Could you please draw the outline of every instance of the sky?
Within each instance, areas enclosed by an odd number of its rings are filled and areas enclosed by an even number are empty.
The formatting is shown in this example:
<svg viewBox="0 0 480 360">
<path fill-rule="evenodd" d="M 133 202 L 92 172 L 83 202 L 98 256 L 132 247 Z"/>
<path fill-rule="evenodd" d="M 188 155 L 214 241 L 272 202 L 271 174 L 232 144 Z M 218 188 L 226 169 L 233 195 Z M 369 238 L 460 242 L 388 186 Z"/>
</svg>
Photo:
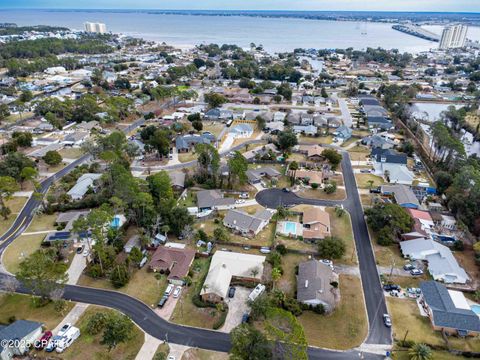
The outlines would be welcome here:
<svg viewBox="0 0 480 360">
<path fill-rule="evenodd" d="M 450 12 L 480 12 L 480 0 L 0 0 L 0 9 L 17 8 L 64 8 L 87 9 L 177 9 L 240 10 L 315 10 L 380 11 L 427 11 Z"/>
</svg>

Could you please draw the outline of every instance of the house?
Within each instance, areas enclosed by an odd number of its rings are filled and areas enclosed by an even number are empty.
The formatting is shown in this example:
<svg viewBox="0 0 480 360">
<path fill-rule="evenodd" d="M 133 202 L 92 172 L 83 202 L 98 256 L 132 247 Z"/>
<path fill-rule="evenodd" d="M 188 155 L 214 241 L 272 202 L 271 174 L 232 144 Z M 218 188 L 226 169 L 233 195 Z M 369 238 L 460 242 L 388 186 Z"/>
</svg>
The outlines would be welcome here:
<svg viewBox="0 0 480 360">
<path fill-rule="evenodd" d="M 374 136 L 369 136 L 362 139 L 362 144 L 368 146 L 372 148 L 389 149 L 391 149 L 395 147 L 395 142 L 385 137 L 377 135 L 372 135 Z"/>
<path fill-rule="evenodd" d="M 316 126 L 312 125 L 294 125 L 293 128 L 293 132 L 296 134 L 304 134 L 313 136 L 317 134 L 318 130 L 318 129 Z"/>
<path fill-rule="evenodd" d="M 86 131 L 90 131 L 94 129 L 98 129 L 101 128 L 99 122 L 95 120 L 87 122 L 84 121 L 76 125 L 76 129 L 79 130 Z"/>
<path fill-rule="evenodd" d="M 412 185 L 414 179 L 414 175 L 407 167 L 407 154 L 399 153 L 391 149 L 373 148 L 370 156 L 372 160 L 375 174 L 384 177 L 391 183 L 408 185 Z"/>
<path fill-rule="evenodd" d="M 253 134 L 253 129 L 251 125 L 249 124 L 242 123 L 234 126 L 230 129 L 229 134 L 235 138 L 248 138 L 252 136 Z"/>
<path fill-rule="evenodd" d="M 457 223 L 455 217 L 454 217 L 450 215 L 441 214 L 441 219 L 440 226 L 447 230 L 454 231 L 457 229 Z"/>
<path fill-rule="evenodd" d="M 178 152 L 187 152 L 191 150 L 195 145 L 200 144 L 216 144 L 216 137 L 212 133 L 208 132 L 203 132 L 201 135 L 197 134 L 191 134 L 179 136 L 175 139 L 175 145 Z"/>
<path fill-rule="evenodd" d="M 223 220 L 224 226 L 235 231 L 240 233 L 244 236 L 253 237 L 265 228 L 268 224 L 274 212 L 266 209 L 262 210 L 258 210 L 253 216 L 249 214 L 240 210 L 234 209 L 230 209 L 227 213 Z"/>
<path fill-rule="evenodd" d="M 324 148 L 319 145 L 301 145 L 297 147 L 297 151 L 303 154 L 311 161 L 321 161 L 325 159 L 322 155 Z"/>
<path fill-rule="evenodd" d="M 183 189 L 185 186 L 185 182 L 186 174 L 182 171 L 169 171 L 168 174 L 170 178 L 171 182 L 173 188 L 179 190 Z"/>
<path fill-rule="evenodd" d="M 338 288 L 331 285 L 331 284 L 336 282 L 338 285 L 338 275 L 334 273 L 329 266 L 313 259 L 308 261 L 300 263 L 298 267 L 297 284 L 297 301 L 301 302 L 301 303 L 314 306 L 322 304 L 327 312 L 331 312 L 335 307 Z"/>
<path fill-rule="evenodd" d="M 265 177 L 269 179 L 276 178 L 277 178 L 281 175 L 280 172 L 273 168 L 269 167 L 262 167 L 260 168 L 247 170 L 246 173 L 248 180 L 250 184 L 256 184 L 260 183 L 263 177 Z"/>
<path fill-rule="evenodd" d="M 195 256 L 195 250 L 189 249 L 188 248 L 182 249 L 160 246 L 156 250 L 151 259 L 149 265 L 149 269 L 155 272 L 158 272 L 162 274 L 167 274 L 167 278 L 170 283 L 181 285 L 184 283 L 183 279 L 187 276 L 191 265 Z"/>
<path fill-rule="evenodd" d="M 418 200 L 413 192 L 408 186 L 402 185 L 382 185 L 380 188 L 382 195 L 390 195 L 394 198 L 396 203 L 401 206 L 405 208 L 418 209 L 420 206 Z"/>
<path fill-rule="evenodd" d="M 368 126 L 370 129 L 374 129 L 389 130 L 393 128 L 394 128 L 392 121 L 387 118 L 383 116 L 368 116 L 367 119 Z"/>
<path fill-rule="evenodd" d="M 235 204 L 235 198 L 225 198 L 222 193 L 218 190 L 203 190 L 198 192 L 197 193 L 197 206 L 200 212 L 206 210 L 211 210 L 215 209 L 219 207 L 229 207 Z"/>
<path fill-rule="evenodd" d="M 344 125 L 340 126 L 333 132 L 333 134 L 337 139 L 344 141 L 346 141 L 350 139 L 352 135 L 352 129 Z"/>
<path fill-rule="evenodd" d="M 434 280 L 442 281 L 446 283 L 454 283 L 465 284 L 469 279 L 468 275 L 462 267 L 461 268 L 449 248 L 431 239 L 417 239 L 400 242 L 400 245 L 402 253 L 405 257 L 416 260 L 428 261 L 428 269 Z"/>
<path fill-rule="evenodd" d="M 77 219 L 81 217 L 85 217 L 89 214 L 90 210 L 82 211 L 70 211 L 62 213 L 60 213 L 57 217 L 55 221 L 56 226 L 60 226 L 63 225 L 63 227 L 62 231 L 69 231 L 73 229 L 73 224 Z"/>
<path fill-rule="evenodd" d="M 331 229 L 330 222 L 330 218 L 329 214 L 325 211 L 318 207 L 313 206 L 307 208 L 303 213 L 303 238 L 306 240 L 318 240 L 330 236 Z"/>
<path fill-rule="evenodd" d="M 34 343 L 42 334 L 42 323 L 26 320 L 17 320 L 9 325 L 0 327 L 0 360 L 9 360 L 16 356 L 23 356 L 29 351 L 30 347 L 29 345 Z"/>
<path fill-rule="evenodd" d="M 212 257 L 209 270 L 200 294 L 203 300 L 213 303 L 223 302 L 227 295 L 230 284 L 232 280 L 243 281 L 247 281 L 253 283 L 259 283 L 262 278 L 264 269 L 265 256 L 225 251 L 216 251 Z"/>
<path fill-rule="evenodd" d="M 427 235 L 431 233 L 435 225 L 433 219 L 428 211 L 419 210 L 410 208 L 407 208 L 407 211 L 414 221 L 414 231 Z"/>
<path fill-rule="evenodd" d="M 247 160 L 253 160 L 257 158 L 261 159 L 261 158 L 266 156 L 272 159 L 273 159 L 280 153 L 275 145 L 276 144 L 271 143 L 266 145 L 258 146 L 251 150 L 245 152 L 243 155 Z"/>
<path fill-rule="evenodd" d="M 93 189 L 94 182 L 101 178 L 102 174 L 90 173 L 86 173 L 79 178 L 76 183 L 67 193 L 73 200 L 79 200 L 83 198 L 89 189 Z"/>
<path fill-rule="evenodd" d="M 140 251 L 141 249 L 140 235 L 135 235 L 131 237 L 130 237 L 128 241 L 125 244 L 123 249 L 126 254 L 130 254 L 130 253 L 134 247 L 138 248 Z"/>
<path fill-rule="evenodd" d="M 266 122 L 265 129 L 265 130 L 269 131 L 272 134 L 277 134 L 284 131 L 285 126 L 283 121 L 275 121 L 267 123 Z"/>
<path fill-rule="evenodd" d="M 480 334 L 480 318 L 471 308 L 468 302 L 462 292 L 447 289 L 444 285 L 434 281 L 426 281 L 420 283 L 421 294 L 419 299 L 419 303 L 431 321 L 434 330 L 443 332 L 451 335 L 466 336 L 472 336 Z"/>
<path fill-rule="evenodd" d="M 215 108 L 211 109 L 205 113 L 205 118 L 212 121 L 219 120 L 229 120 L 233 119 L 233 112 L 230 110 Z"/>
<path fill-rule="evenodd" d="M 375 148 L 371 150 L 370 158 L 374 161 L 380 163 L 388 163 L 402 165 L 407 165 L 407 155 L 390 149 Z"/>
<path fill-rule="evenodd" d="M 319 185 L 323 183 L 324 175 L 322 171 L 307 170 L 299 169 L 294 172 L 291 170 L 289 170 L 289 176 L 293 176 L 295 173 L 295 177 L 309 184 L 313 184 L 314 183 Z"/>
<path fill-rule="evenodd" d="M 63 139 L 62 144 L 66 146 L 76 147 L 80 147 L 85 141 L 89 136 L 89 132 L 77 131 L 73 133 L 68 135 Z"/>
</svg>

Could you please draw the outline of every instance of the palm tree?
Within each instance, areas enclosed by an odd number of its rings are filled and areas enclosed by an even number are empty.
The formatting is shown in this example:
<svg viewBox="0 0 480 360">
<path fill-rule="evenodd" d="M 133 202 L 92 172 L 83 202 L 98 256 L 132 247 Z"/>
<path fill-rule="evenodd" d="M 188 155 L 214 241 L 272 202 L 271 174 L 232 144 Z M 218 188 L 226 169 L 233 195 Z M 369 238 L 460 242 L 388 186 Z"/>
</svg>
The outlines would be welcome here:
<svg viewBox="0 0 480 360">
<path fill-rule="evenodd" d="M 293 171 L 292 182 L 292 187 L 295 184 L 296 172 L 299 168 L 299 164 L 295 161 L 292 161 L 289 166 L 289 170 Z"/>
<path fill-rule="evenodd" d="M 273 268 L 272 271 L 271 275 L 273 284 L 272 289 L 273 290 L 275 290 L 275 285 L 277 281 L 281 278 L 281 272 L 279 268 Z"/>
<path fill-rule="evenodd" d="M 411 348 L 409 352 L 410 360 L 429 360 L 433 359 L 433 355 L 431 349 L 426 345 L 421 343 L 417 343 Z"/>
<path fill-rule="evenodd" d="M 259 271 L 260 270 L 256 267 L 252 269 L 251 272 L 250 272 L 253 278 L 256 278 L 257 274 L 258 276 Z"/>
<path fill-rule="evenodd" d="M 374 183 L 374 181 L 373 180 L 369 180 L 367 181 L 369 188 L 369 190 L 371 190 Z"/>
</svg>

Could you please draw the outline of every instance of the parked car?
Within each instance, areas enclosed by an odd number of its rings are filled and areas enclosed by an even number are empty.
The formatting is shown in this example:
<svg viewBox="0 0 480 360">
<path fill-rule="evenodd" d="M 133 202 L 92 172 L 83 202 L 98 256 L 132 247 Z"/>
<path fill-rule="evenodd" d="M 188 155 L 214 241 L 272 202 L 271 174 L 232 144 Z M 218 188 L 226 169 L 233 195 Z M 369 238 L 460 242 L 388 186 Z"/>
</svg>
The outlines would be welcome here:
<svg viewBox="0 0 480 360">
<path fill-rule="evenodd" d="M 84 257 L 87 257 L 89 254 L 89 250 L 88 249 L 84 249 L 83 254 Z"/>
<path fill-rule="evenodd" d="M 372 171 L 369 169 L 362 169 L 361 168 L 360 173 L 369 173 Z"/>
<path fill-rule="evenodd" d="M 322 259 L 318 261 L 330 267 L 332 271 L 333 270 L 334 270 L 333 262 L 330 260 L 326 259 Z"/>
<path fill-rule="evenodd" d="M 168 296 L 166 295 L 164 295 L 160 300 L 158 303 L 158 307 L 162 308 L 164 306 L 168 299 Z"/>
<path fill-rule="evenodd" d="M 236 288 L 232 286 L 229 289 L 228 293 L 228 297 L 231 298 L 233 298 L 235 294 Z"/>
<path fill-rule="evenodd" d="M 78 328 L 71 326 L 73 327 L 70 327 L 62 338 L 57 345 L 55 349 L 57 353 L 61 353 L 69 347 L 80 335 L 80 331 Z"/>
<path fill-rule="evenodd" d="M 287 192 L 287 193 L 291 191 L 287 188 L 283 188 L 282 190 L 283 192 Z"/>
<path fill-rule="evenodd" d="M 67 323 L 63 325 L 60 329 L 57 334 L 59 336 L 64 336 L 65 334 L 72 326 L 70 323 Z"/>
<path fill-rule="evenodd" d="M 261 247 L 260 252 L 264 254 L 269 254 L 271 251 L 272 250 L 268 247 Z"/>
<path fill-rule="evenodd" d="M 242 323 L 247 323 L 249 319 L 249 315 L 248 313 L 244 313 L 242 316 L 241 324 Z"/>
<path fill-rule="evenodd" d="M 390 290 L 390 295 L 394 297 L 399 297 L 400 293 L 398 290 L 392 290 L 391 292 Z"/>
<path fill-rule="evenodd" d="M 38 350 L 42 349 L 48 345 L 50 339 L 51 339 L 53 335 L 51 331 L 45 331 L 41 337 L 35 342 L 35 348 Z"/>
<path fill-rule="evenodd" d="M 383 287 L 385 291 L 390 291 L 395 290 L 399 291 L 401 289 L 400 286 L 393 284 L 385 284 Z"/>
<path fill-rule="evenodd" d="M 180 295 L 182 288 L 181 286 L 177 286 L 174 291 L 173 293 L 173 297 L 176 298 L 178 298 Z"/>
<path fill-rule="evenodd" d="M 409 271 L 415 269 L 415 266 L 414 265 L 409 263 L 410 264 L 405 264 L 403 267 L 403 268 L 405 271 Z"/>
<path fill-rule="evenodd" d="M 169 355 L 167 359 L 168 360 L 176 360 L 175 356 L 171 355 Z"/>
<path fill-rule="evenodd" d="M 247 193 L 243 193 L 239 195 L 239 198 L 243 199 L 247 199 L 249 198 L 249 194 Z"/>
<path fill-rule="evenodd" d="M 81 247 L 77 247 L 76 252 L 78 254 L 82 254 L 84 250 L 84 246 L 82 245 Z"/>
<path fill-rule="evenodd" d="M 410 271 L 410 274 L 414 276 L 419 276 L 423 274 L 423 271 L 419 269 L 414 269 Z"/>
<path fill-rule="evenodd" d="M 174 289 L 174 285 L 173 284 L 169 284 L 166 289 L 164 293 L 164 295 L 168 296 L 167 297 L 172 293 Z"/>
<path fill-rule="evenodd" d="M 248 246 L 244 246 L 243 249 L 246 250 L 251 250 L 251 247 L 247 245 Z"/>
<path fill-rule="evenodd" d="M 391 327 L 392 325 L 391 319 L 389 315 L 387 314 L 383 314 L 383 320 L 386 327 Z"/>
<path fill-rule="evenodd" d="M 50 340 L 45 348 L 45 351 L 48 352 L 53 352 L 58 344 L 62 339 L 64 337 L 57 335 L 50 339 Z"/>
</svg>

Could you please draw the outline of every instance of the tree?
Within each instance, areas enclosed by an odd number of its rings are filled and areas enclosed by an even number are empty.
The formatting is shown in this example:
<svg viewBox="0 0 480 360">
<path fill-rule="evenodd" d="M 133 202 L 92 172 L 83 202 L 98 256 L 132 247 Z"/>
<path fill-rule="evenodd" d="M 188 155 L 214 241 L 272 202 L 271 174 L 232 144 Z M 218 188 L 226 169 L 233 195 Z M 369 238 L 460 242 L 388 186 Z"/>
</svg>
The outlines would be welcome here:
<svg viewBox="0 0 480 360">
<path fill-rule="evenodd" d="M 433 359 L 433 355 L 431 350 L 427 345 L 420 343 L 416 343 L 418 344 L 413 345 L 411 349 L 409 350 L 409 354 L 410 360 L 429 360 Z"/>
<path fill-rule="evenodd" d="M 299 168 L 299 166 L 298 162 L 294 161 L 292 161 L 289 165 L 288 169 L 291 171 L 292 171 L 291 182 L 292 185 L 296 184 L 295 183 L 296 176 L 296 172 Z"/>
<path fill-rule="evenodd" d="M 63 287 L 67 280 L 68 275 L 66 273 L 67 268 L 65 264 L 56 261 L 54 249 L 41 249 L 34 252 L 20 263 L 19 270 L 16 274 L 17 279 L 24 285 L 31 290 L 33 294 L 39 296 L 43 299 L 48 299 L 53 291 Z"/>
<path fill-rule="evenodd" d="M 213 235 L 215 240 L 219 242 L 226 242 L 229 240 L 229 236 L 225 229 L 222 227 L 216 227 L 214 230 Z"/>
<path fill-rule="evenodd" d="M 8 154 L 4 157 L 3 161 L 0 161 L 0 176 L 9 176 L 14 178 L 15 180 L 20 181 L 21 179 L 20 175 L 23 168 L 28 167 L 36 168 L 35 163 L 23 154 L 19 152 L 13 152 Z"/>
<path fill-rule="evenodd" d="M 0 176 L 0 214 L 6 221 L 11 212 L 11 210 L 7 207 L 6 202 L 10 199 L 14 192 L 18 191 L 19 187 L 15 179 L 9 176 Z"/>
<path fill-rule="evenodd" d="M 325 184 L 324 189 L 324 191 L 328 194 L 332 194 L 336 192 L 337 188 L 337 184 L 336 181 L 332 180 L 330 180 Z"/>
<path fill-rule="evenodd" d="M 113 269 L 110 275 L 110 279 L 112 284 L 115 288 L 120 288 L 126 285 L 128 282 L 130 278 L 130 274 L 128 268 L 124 265 L 116 265 Z"/>
<path fill-rule="evenodd" d="M 290 130 L 286 130 L 288 131 L 281 132 L 278 136 L 277 141 L 277 147 L 282 151 L 286 153 L 290 152 L 291 148 L 298 144 L 298 140 L 296 135 Z"/>
<path fill-rule="evenodd" d="M 229 176 L 228 181 L 230 185 L 237 180 L 241 186 L 247 182 L 248 178 L 246 173 L 248 169 L 248 163 L 245 157 L 238 151 L 236 151 L 233 156 L 228 161 L 229 172 Z"/>
<path fill-rule="evenodd" d="M 327 237 L 319 242 L 318 247 L 319 256 L 323 258 L 330 259 L 339 259 L 345 254 L 346 248 L 345 244 L 343 240 L 335 237 Z"/>
<path fill-rule="evenodd" d="M 38 171 L 34 168 L 30 167 L 26 167 L 22 169 L 20 176 L 22 180 L 22 184 L 23 186 L 23 182 L 29 181 L 33 181 L 38 175 Z"/>
<path fill-rule="evenodd" d="M 250 325 L 246 324 L 241 324 L 232 330 L 231 335 L 232 347 L 230 351 L 232 360 L 270 360 L 272 357 L 271 349 L 267 339 L 261 332 Z"/>
<path fill-rule="evenodd" d="M 266 122 L 264 118 L 260 115 L 255 118 L 256 121 L 257 129 L 262 130 L 265 128 Z"/>
<path fill-rule="evenodd" d="M 453 176 L 449 172 L 443 171 L 437 171 L 434 175 L 434 179 L 437 186 L 437 190 L 439 194 L 443 194 L 450 186 L 453 182 Z"/>
<path fill-rule="evenodd" d="M 225 97 L 219 94 L 210 92 L 210 93 L 205 94 L 204 97 L 205 102 L 209 105 L 210 108 L 216 108 L 225 103 L 228 101 Z"/>
<path fill-rule="evenodd" d="M 198 165 L 197 171 L 200 178 L 205 179 L 212 179 L 214 186 L 216 182 L 217 173 L 220 166 L 220 157 L 217 149 L 213 145 L 209 144 L 198 144 L 195 146 L 195 150 L 198 156 Z"/>
<path fill-rule="evenodd" d="M 342 155 L 337 151 L 333 149 L 326 149 L 322 151 L 321 155 L 328 160 L 331 166 L 332 170 L 336 170 L 342 159 Z"/>
<path fill-rule="evenodd" d="M 275 289 L 275 285 L 277 281 L 281 278 L 282 274 L 282 270 L 277 267 L 274 267 L 272 270 L 271 274 L 273 286 L 273 290 Z"/>
<path fill-rule="evenodd" d="M 171 229 L 172 233 L 179 237 L 183 229 L 187 226 L 192 225 L 194 221 L 193 217 L 189 214 L 187 209 L 183 207 L 174 207 L 168 215 L 167 218 L 167 222 Z"/>
<path fill-rule="evenodd" d="M 19 132 L 15 131 L 17 132 L 13 132 L 12 137 L 17 145 L 21 147 L 31 147 L 33 139 L 33 137 L 31 133 L 27 132 Z"/>
<path fill-rule="evenodd" d="M 327 97 L 328 99 L 328 94 L 325 87 L 322 87 L 321 90 L 321 96 L 326 99 Z"/>
<path fill-rule="evenodd" d="M 0 104 L 0 124 L 10 116 L 10 112 L 9 108 L 7 104 Z"/>
<path fill-rule="evenodd" d="M 383 230 L 386 234 L 387 231 L 395 238 L 402 234 L 410 231 L 413 225 L 413 220 L 401 205 L 393 204 L 377 204 L 372 207 L 365 210 L 365 214 L 367 217 L 367 222 L 374 232 L 380 232 L 383 228 L 388 230 Z"/>
<path fill-rule="evenodd" d="M 161 171 L 157 173 L 146 178 L 154 201 L 157 205 L 157 210 L 162 216 L 166 216 L 175 205 L 175 197 L 170 177 L 166 171 Z"/>
<path fill-rule="evenodd" d="M 133 322 L 125 315 L 116 312 L 112 312 L 107 316 L 107 320 L 105 323 L 102 340 L 101 343 L 108 346 L 109 350 L 113 349 L 120 343 L 128 341 L 131 337 L 134 326 Z"/>
<path fill-rule="evenodd" d="M 129 259 L 132 263 L 137 264 L 139 264 L 143 258 L 143 255 L 140 249 L 136 246 L 134 246 L 131 250 L 129 255 Z"/>
<path fill-rule="evenodd" d="M 192 123 L 192 127 L 197 131 L 199 132 L 203 130 L 203 123 L 200 121 L 193 121 Z"/>
<path fill-rule="evenodd" d="M 62 161 L 63 159 L 60 153 L 54 150 L 50 150 L 52 151 L 48 151 L 42 158 L 45 162 L 47 165 L 52 166 L 59 165 Z"/>
</svg>

